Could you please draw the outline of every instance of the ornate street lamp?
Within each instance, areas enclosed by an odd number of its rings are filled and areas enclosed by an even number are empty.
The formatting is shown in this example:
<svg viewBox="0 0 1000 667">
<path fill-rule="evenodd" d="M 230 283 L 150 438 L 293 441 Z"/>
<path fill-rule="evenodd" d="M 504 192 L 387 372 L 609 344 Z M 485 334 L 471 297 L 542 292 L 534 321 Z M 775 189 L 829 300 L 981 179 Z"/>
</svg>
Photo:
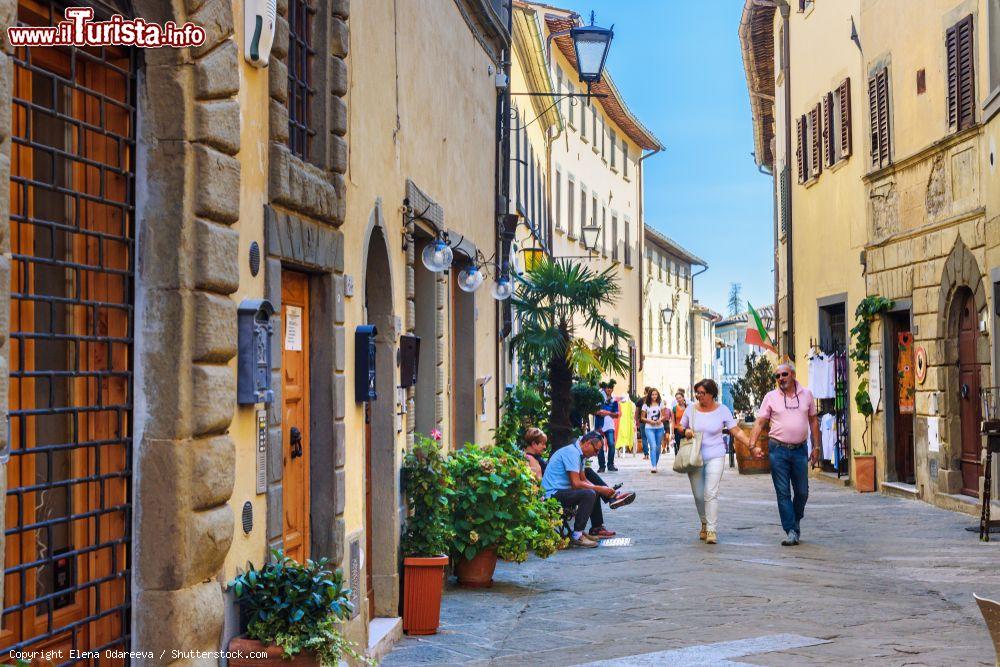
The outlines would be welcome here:
<svg viewBox="0 0 1000 667">
<path fill-rule="evenodd" d="M 592 253 L 596 252 L 597 244 L 602 230 L 603 229 L 592 221 L 590 225 L 582 227 L 581 231 L 584 244 L 588 252 Z"/>
<path fill-rule="evenodd" d="M 673 308 L 670 306 L 666 306 L 661 309 L 661 318 L 664 325 L 669 326 L 671 322 L 673 314 Z"/>
<path fill-rule="evenodd" d="M 587 26 L 571 28 L 570 34 L 575 50 L 579 80 L 587 84 L 589 94 L 591 86 L 600 81 L 613 35 L 613 28 L 604 28 L 595 25 L 595 14 L 591 11 L 591 24 Z"/>
</svg>

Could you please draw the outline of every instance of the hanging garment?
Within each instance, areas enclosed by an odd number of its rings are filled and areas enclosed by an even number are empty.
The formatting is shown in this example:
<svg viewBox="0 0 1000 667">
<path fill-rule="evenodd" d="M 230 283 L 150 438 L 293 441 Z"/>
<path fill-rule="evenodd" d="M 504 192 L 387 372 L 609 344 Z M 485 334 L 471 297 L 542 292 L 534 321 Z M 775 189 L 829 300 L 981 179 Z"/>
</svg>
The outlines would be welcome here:
<svg viewBox="0 0 1000 667">
<path fill-rule="evenodd" d="M 620 414 L 618 421 L 616 433 L 616 449 L 633 449 L 635 445 L 636 433 L 635 406 L 627 396 L 623 396 L 620 400 L 619 408 Z"/>
<path fill-rule="evenodd" d="M 823 415 L 820 424 L 820 434 L 822 445 L 822 459 L 832 461 L 836 461 L 837 436 L 836 419 L 833 414 L 828 413 Z"/>
<path fill-rule="evenodd" d="M 815 398 L 819 400 L 835 398 L 835 367 L 834 356 L 819 353 L 808 359 L 809 387 Z"/>
</svg>

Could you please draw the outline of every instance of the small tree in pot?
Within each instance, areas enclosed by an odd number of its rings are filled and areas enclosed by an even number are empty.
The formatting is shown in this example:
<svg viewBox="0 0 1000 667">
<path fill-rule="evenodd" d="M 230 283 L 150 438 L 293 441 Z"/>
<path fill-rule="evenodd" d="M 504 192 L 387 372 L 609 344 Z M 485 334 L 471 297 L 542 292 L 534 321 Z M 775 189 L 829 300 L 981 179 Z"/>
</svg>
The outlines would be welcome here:
<svg viewBox="0 0 1000 667">
<path fill-rule="evenodd" d="M 346 655 L 362 663 L 374 664 L 359 653 L 337 628 L 337 624 L 349 618 L 353 608 L 349 600 L 350 590 L 345 588 L 342 572 L 327 569 L 328 559 L 308 560 L 304 565 L 286 556 L 279 550 L 273 550 L 273 559 L 258 570 L 249 562 L 246 571 L 239 574 L 228 584 L 228 589 L 234 592 L 247 622 L 245 636 L 231 641 L 229 649 L 268 654 L 266 659 L 230 659 L 229 664 L 235 667 L 285 664 L 334 666 Z"/>
<path fill-rule="evenodd" d="M 402 542 L 404 561 L 404 602 L 403 629 L 409 634 L 435 634 L 439 625 L 444 573 L 454 532 L 449 509 L 450 498 L 452 494 L 452 479 L 438 441 L 418 435 L 412 448 L 404 457 L 402 474 L 409 513 Z"/>
</svg>

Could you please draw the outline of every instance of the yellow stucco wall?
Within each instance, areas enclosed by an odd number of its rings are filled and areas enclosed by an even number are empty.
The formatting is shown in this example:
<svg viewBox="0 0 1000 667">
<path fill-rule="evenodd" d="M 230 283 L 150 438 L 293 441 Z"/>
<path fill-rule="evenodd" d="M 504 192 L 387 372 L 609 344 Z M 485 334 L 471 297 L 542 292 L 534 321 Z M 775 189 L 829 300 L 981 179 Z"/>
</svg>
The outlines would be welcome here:
<svg viewBox="0 0 1000 667">
<path fill-rule="evenodd" d="M 248 298 L 262 298 L 264 291 L 264 272 L 251 276 L 247 258 L 251 242 L 256 241 L 263 247 L 263 208 L 267 193 L 266 185 L 268 132 L 268 71 L 250 66 L 241 56 L 240 61 L 240 86 L 238 98 L 241 111 L 240 150 L 237 156 L 241 167 L 240 218 L 232 227 L 239 232 L 240 281 L 238 291 L 229 297 L 237 303 Z M 234 539 L 226 559 L 223 575 L 227 580 L 249 561 L 259 565 L 266 555 L 266 495 L 256 493 L 256 408 L 252 406 L 238 406 L 230 427 L 230 435 L 236 447 L 236 470 L 234 490 L 229 502 L 233 509 L 234 521 Z M 253 504 L 254 526 L 249 536 L 242 531 L 241 518 L 243 504 L 248 500 Z M 237 0 L 232 3 L 235 25 L 243 26 L 243 3 Z M 236 30 L 236 38 L 242 54 L 243 30 Z M 235 375 L 237 361 L 235 357 L 229 364 Z"/>
<path fill-rule="evenodd" d="M 392 273 L 377 279 L 391 281 L 393 309 L 405 329 L 406 313 L 406 264 L 401 245 L 401 208 L 408 177 L 443 208 L 445 226 L 466 236 L 489 258 L 494 250 L 495 67 L 468 27 L 454 2 L 372 0 L 352 4 L 348 102 L 350 150 L 347 180 L 347 215 L 343 230 L 345 238 L 345 274 L 354 280 L 354 295 L 346 299 L 346 348 L 348 394 L 353 386 L 354 327 L 364 322 L 365 254 L 367 235 L 375 206 L 380 202 Z M 488 280 L 476 293 L 475 374 L 494 378 L 487 384 L 487 420 L 476 422 L 476 440 L 487 441 L 495 424 L 494 409 L 497 391 L 495 305 Z M 348 535 L 365 528 L 363 411 L 348 395 L 346 415 L 346 531 Z M 445 393 L 444 441 L 450 441 L 450 407 L 452 399 L 471 401 L 473 397 L 452 397 L 448 388 Z M 433 371 L 426 362 L 430 341 L 422 341 L 420 373 Z M 446 354 L 452 354 L 464 341 L 453 341 L 446 332 Z M 405 429 L 396 438 L 397 466 L 405 443 Z M 450 332 L 450 311 L 446 305 L 445 325 Z"/>
<path fill-rule="evenodd" d="M 644 350 L 643 383 L 638 390 L 647 385 L 658 389 L 663 396 L 672 397 L 678 389 L 684 389 L 690 398 L 692 384 L 701 378 L 692 379 L 692 361 L 696 340 L 692 340 L 691 323 L 692 294 L 691 266 L 681 261 L 647 237 L 643 262 L 645 269 L 643 290 L 645 311 L 643 322 L 644 330 L 643 345 Z M 669 325 L 664 323 L 661 313 L 667 306 L 673 310 Z M 683 268 L 687 273 L 687 279 L 679 278 L 677 272 Z M 661 270 L 660 257 L 665 259 L 665 266 Z"/>
<path fill-rule="evenodd" d="M 866 294 L 860 257 L 867 239 L 866 196 L 862 178 L 867 170 L 867 79 L 862 70 L 862 58 L 855 43 L 850 40 L 850 19 L 860 20 L 861 0 L 842 0 L 837 2 L 818 2 L 806 13 L 790 13 L 791 155 L 785 154 L 785 81 L 776 62 L 776 124 L 775 173 L 779 175 L 786 164 L 791 166 L 793 269 L 795 348 L 793 354 L 798 367 L 798 378 L 808 385 L 810 381 L 807 361 L 811 342 L 820 337 L 818 300 L 846 293 L 847 328 L 853 327 L 853 311 Z M 851 84 L 852 156 L 830 168 L 825 167 L 817 179 L 807 184 L 798 184 L 796 160 L 795 119 L 811 110 L 827 92 L 834 90 L 849 76 Z M 864 420 L 852 409 L 851 429 L 852 447 L 859 448 Z M 786 294 L 788 273 L 784 259 L 786 246 L 783 241 L 778 254 L 781 295 Z M 775 12 L 775 54 L 780 53 L 781 15 Z M 852 364 L 849 374 L 851 405 L 857 381 Z M 833 30 L 830 26 L 844 26 L 844 30 Z"/>
</svg>

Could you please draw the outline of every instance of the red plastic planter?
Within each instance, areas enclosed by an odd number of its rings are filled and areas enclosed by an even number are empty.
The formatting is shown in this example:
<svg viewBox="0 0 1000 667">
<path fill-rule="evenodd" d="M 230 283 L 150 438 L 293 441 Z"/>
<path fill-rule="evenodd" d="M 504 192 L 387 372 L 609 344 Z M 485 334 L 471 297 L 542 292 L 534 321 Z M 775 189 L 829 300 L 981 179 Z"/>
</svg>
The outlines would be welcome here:
<svg viewBox="0 0 1000 667">
<path fill-rule="evenodd" d="M 228 661 L 229 667 L 320 667 L 320 663 L 317 657 L 311 652 L 303 651 L 290 660 L 283 658 L 283 651 L 279 646 L 266 645 L 258 641 L 242 637 L 236 637 L 229 642 L 229 651 L 233 653 L 240 652 L 243 658 L 230 657 Z M 258 656 L 265 652 L 267 657 L 261 658 L 249 656 Z"/>
<path fill-rule="evenodd" d="M 404 559 L 404 586 L 403 631 L 411 635 L 427 635 L 436 634 L 440 620 L 440 611 L 444 579 L 444 570 L 448 563 L 448 556 L 437 557 L 408 557 Z"/>
</svg>

